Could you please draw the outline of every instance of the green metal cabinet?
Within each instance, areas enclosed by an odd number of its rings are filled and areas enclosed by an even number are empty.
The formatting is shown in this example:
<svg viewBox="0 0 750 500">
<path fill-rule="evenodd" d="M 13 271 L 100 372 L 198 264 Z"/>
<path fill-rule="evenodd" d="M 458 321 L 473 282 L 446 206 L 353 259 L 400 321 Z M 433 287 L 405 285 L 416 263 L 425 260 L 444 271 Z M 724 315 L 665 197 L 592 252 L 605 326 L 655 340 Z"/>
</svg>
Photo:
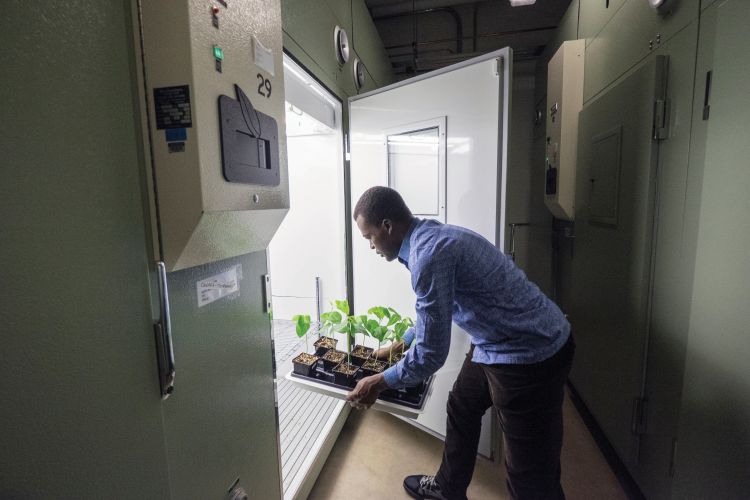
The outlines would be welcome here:
<svg viewBox="0 0 750 500">
<path fill-rule="evenodd" d="M 11 1 L 0 18 L 3 77 L 0 81 L 0 145 L 4 156 L 0 176 L 0 264 L 0 334 L 2 342 L 0 369 L 0 499 L 225 499 L 236 478 L 253 498 L 281 498 L 269 319 L 263 308 L 261 276 L 267 272 L 265 251 L 169 274 L 177 380 L 170 399 L 161 400 L 154 331 L 155 282 L 143 138 L 138 91 L 131 2 L 115 1 L 80 1 L 73 10 Z M 229 265 L 243 266 L 239 294 L 198 308 L 196 283 Z"/>
<path fill-rule="evenodd" d="M 698 217 L 695 271 L 679 434 L 676 446 L 674 498 L 711 498 L 734 499 L 746 498 L 750 487 L 750 432 L 748 425 L 750 418 L 750 336 L 747 331 L 750 320 L 750 235 L 746 217 L 750 209 L 750 169 L 748 163 L 750 144 L 747 122 L 750 105 L 747 83 L 750 78 L 750 42 L 746 27 L 750 14 L 750 3 L 743 0 L 727 0 L 714 3 L 702 16 L 697 71 L 695 107 L 701 111 L 697 118 L 691 153 L 691 178 L 687 188 L 692 195 L 689 211 Z M 706 93 L 707 75 L 711 71 L 710 90 Z"/>
<path fill-rule="evenodd" d="M 638 415 L 642 405 L 649 316 L 657 188 L 656 184 L 659 144 L 652 132 L 655 103 L 665 97 L 668 58 L 656 57 L 648 60 L 630 75 L 587 106 L 580 112 L 576 185 L 575 255 L 573 262 L 573 290 L 570 308 L 571 323 L 576 334 L 577 352 L 571 379 L 622 460 L 629 465 L 637 464 L 642 420 Z"/>
<path fill-rule="evenodd" d="M 646 402 L 646 426 L 641 436 L 638 465 L 631 470 L 646 497 L 654 500 L 668 498 L 671 481 L 673 443 L 677 433 L 690 304 L 690 291 L 692 283 L 693 263 L 689 250 L 690 240 L 685 235 L 685 226 L 692 223 L 685 218 L 686 192 L 685 188 L 689 174 L 690 134 L 697 115 L 693 111 L 693 95 L 698 22 L 694 21 L 690 26 L 661 46 L 656 55 L 668 55 L 669 137 L 660 143 L 658 173 L 657 228 L 653 258 L 653 284 L 651 294 L 651 312 L 644 392 Z"/>
<path fill-rule="evenodd" d="M 390 84 L 394 79 L 393 72 L 376 29 L 363 0 L 329 0 L 317 3 L 313 9 L 309 1 L 301 0 L 283 0 L 282 9 L 284 36 L 284 48 L 294 56 L 307 70 L 311 72 L 341 99 L 358 93 L 353 80 L 353 62 L 355 57 L 359 57 L 365 65 L 367 76 L 365 86 L 360 93 Z M 351 49 L 349 62 L 339 65 L 334 52 L 334 29 L 337 25 L 346 29 L 349 38 Z"/>
<path fill-rule="evenodd" d="M 597 36 L 604 27 L 615 15 L 618 11 L 628 0 L 580 0 L 579 34 L 579 38 L 585 38 L 587 45 Z"/>
<path fill-rule="evenodd" d="M 174 352 L 177 368 L 177 375 L 174 392 L 163 404 L 163 416 L 172 492 L 174 499 L 198 499 L 220 498 L 217 493 L 227 491 L 236 480 L 254 498 L 272 499 L 281 497 L 280 485 L 270 323 L 262 291 L 263 276 L 267 273 L 266 252 L 262 251 L 168 274 Z M 200 282 L 232 269 L 237 271 L 239 292 L 203 306 L 199 301 Z"/>
<path fill-rule="evenodd" d="M 627 0 L 624 4 L 613 16 L 610 22 L 587 44 L 584 95 L 584 102 L 588 101 L 650 54 L 658 50 L 660 46 L 698 17 L 699 11 L 699 0 L 681 0 L 674 3 L 674 11 L 667 16 L 661 16 L 651 9 L 646 0 Z M 579 36 L 585 38 L 586 27 L 583 21 L 586 15 L 587 3 L 581 2 L 581 21 Z"/>
<path fill-rule="evenodd" d="M 0 499 L 166 499 L 170 494 L 153 333 L 149 275 L 150 257 L 142 159 L 133 66 L 134 57 L 128 1 L 79 1 L 74 11 L 54 5 L 30 7 L 26 2 L 5 2 L 0 23 L 2 77 L 0 81 L 0 147 L 3 157 L 0 172 L 0 206 L 4 214 L 0 226 L 0 344 Z"/>
<path fill-rule="evenodd" d="M 285 36 L 284 45 L 307 69 L 311 71 L 328 86 L 339 90 L 346 96 L 356 94 L 352 73 L 353 55 L 351 51 L 349 61 L 342 65 L 337 61 L 334 49 L 334 30 L 337 25 L 346 29 L 350 44 L 352 43 L 351 16 L 351 9 L 347 8 L 345 12 L 334 12 L 326 1 L 312 8 L 307 0 L 284 0 L 282 7 L 283 24 Z M 343 5 L 339 1 L 337 5 Z"/>
</svg>

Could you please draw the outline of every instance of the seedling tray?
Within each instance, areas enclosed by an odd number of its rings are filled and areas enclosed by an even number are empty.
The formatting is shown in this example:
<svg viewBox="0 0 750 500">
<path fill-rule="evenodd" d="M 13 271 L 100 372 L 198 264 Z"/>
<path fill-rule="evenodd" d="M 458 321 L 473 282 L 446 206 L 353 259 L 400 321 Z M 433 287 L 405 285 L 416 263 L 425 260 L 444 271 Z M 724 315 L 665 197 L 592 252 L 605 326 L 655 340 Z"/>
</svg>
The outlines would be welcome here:
<svg viewBox="0 0 750 500">
<path fill-rule="evenodd" d="M 431 393 L 433 376 L 431 376 L 425 383 L 422 391 L 418 394 L 410 393 L 402 389 L 396 390 L 391 388 L 383 392 L 371 408 L 411 418 L 417 418 L 423 411 L 424 405 Z M 316 367 L 314 371 L 314 376 L 309 377 L 295 373 L 291 371 L 286 375 L 286 379 L 305 389 L 325 394 L 340 399 L 346 399 L 346 396 L 353 388 L 333 383 L 333 374 Z"/>
</svg>

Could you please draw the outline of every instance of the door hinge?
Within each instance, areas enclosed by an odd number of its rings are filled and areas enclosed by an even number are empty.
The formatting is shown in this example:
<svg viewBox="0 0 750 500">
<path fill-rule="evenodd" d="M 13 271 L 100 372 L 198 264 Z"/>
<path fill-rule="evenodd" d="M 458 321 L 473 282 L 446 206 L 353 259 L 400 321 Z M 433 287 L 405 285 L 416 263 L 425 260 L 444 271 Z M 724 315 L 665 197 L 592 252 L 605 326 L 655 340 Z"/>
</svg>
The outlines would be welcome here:
<svg viewBox="0 0 750 500">
<path fill-rule="evenodd" d="M 272 315 L 272 301 L 271 280 L 270 273 L 262 276 L 262 286 L 264 306 L 264 312 Z"/>
<path fill-rule="evenodd" d="M 707 121 L 710 116 L 710 103 L 711 97 L 712 75 L 712 71 L 708 71 L 706 74 L 706 78 L 704 96 L 704 104 L 702 117 L 703 121 Z"/>
<path fill-rule="evenodd" d="M 631 425 L 631 432 L 638 435 L 646 433 L 646 412 L 647 402 L 645 398 L 641 397 L 634 398 Z"/>
<path fill-rule="evenodd" d="M 677 439 L 673 437 L 672 441 L 670 461 L 669 468 L 669 476 L 674 478 L 675 468 Z"/>
<path fill-rule="evenodd" d="M 669 136 L 669 123 L 670 103 L 669 99 L 657 99 L 654 104 L 653 127 L 653 139 L 658 141 L 667 139 Z"/>
</svg>

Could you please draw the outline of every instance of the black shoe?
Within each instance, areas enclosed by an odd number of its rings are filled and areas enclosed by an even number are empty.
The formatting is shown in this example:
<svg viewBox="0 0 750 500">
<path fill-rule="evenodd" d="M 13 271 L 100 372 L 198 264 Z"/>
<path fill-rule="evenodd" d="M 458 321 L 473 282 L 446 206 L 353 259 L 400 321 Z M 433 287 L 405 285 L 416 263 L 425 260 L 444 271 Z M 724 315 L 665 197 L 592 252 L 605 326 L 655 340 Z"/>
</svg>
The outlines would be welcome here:
<svg viewBox="0 0 750 500">
<path fill-rule="evenodd" d="M 420 500 L 449 500 L 441 493 L 441 489 L 434 476 L 415 475 L 405 477 L 403 484 L 406 491 L 411 497 Z"/>
</svg>

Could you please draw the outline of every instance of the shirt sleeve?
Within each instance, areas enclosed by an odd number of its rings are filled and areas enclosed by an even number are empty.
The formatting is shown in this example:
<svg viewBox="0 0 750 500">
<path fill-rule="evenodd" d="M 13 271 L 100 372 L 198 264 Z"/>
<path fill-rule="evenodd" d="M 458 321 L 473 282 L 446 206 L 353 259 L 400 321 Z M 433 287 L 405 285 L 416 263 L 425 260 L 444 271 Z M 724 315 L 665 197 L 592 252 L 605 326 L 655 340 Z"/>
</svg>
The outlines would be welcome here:
<svg viewBox="0 0 750 500">
<path fill-rule="evenodd" d="M 415 338 L 415 331 L 414 327 L 409 327 L 402 338 L 407 348 L 411 345 Z"/>
<path fill-rule="evenodd" d="M 437 371 L 444 363 L 449 352 L 455 283 L 456 262 L 449 247 L 438 251 L 433 248 L 432 253 L 424 262 L 418 261 L 412 272 L 412 283 L 416 296 L 416 306 L 417 320 L 413 330 L 414 342 L 401 361 L 384 372 L 385 383 L 392 388 L 415 385 L 424 380 Z"/>
</svg>

